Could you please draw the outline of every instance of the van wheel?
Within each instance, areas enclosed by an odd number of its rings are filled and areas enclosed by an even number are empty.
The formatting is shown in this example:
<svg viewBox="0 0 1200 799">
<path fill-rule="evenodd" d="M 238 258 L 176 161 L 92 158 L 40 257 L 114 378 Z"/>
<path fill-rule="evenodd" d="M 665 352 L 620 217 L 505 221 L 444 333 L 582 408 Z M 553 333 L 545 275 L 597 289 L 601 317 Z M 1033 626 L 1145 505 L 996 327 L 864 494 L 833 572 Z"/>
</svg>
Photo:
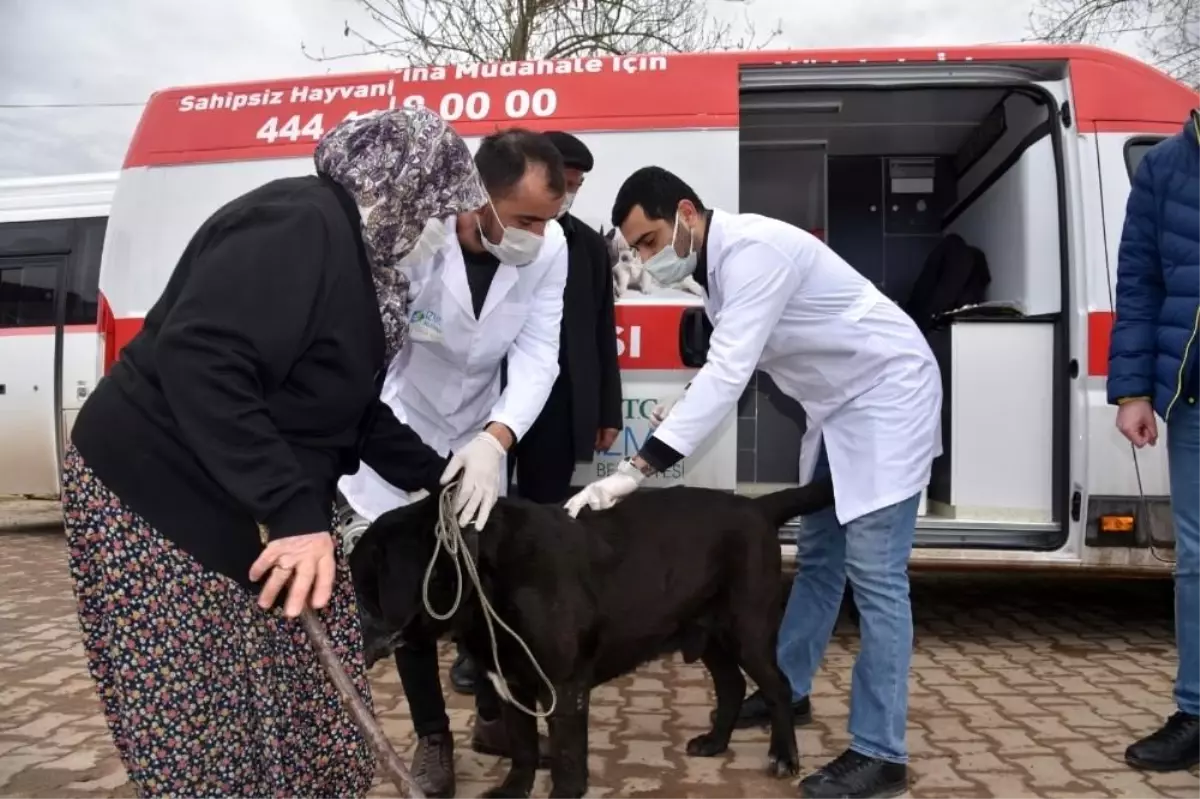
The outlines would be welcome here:
<svg viewBox="0 0 1200 799">
<path fill-rule="evenodd" d="M 349 555 L 370 525 L 368 521 L 356 513 L 347 505 L 343 505 L 338 510 L 335 517 L 335 525 L 337 534 L 341 540 L 344 555 Z"/>
</svg>

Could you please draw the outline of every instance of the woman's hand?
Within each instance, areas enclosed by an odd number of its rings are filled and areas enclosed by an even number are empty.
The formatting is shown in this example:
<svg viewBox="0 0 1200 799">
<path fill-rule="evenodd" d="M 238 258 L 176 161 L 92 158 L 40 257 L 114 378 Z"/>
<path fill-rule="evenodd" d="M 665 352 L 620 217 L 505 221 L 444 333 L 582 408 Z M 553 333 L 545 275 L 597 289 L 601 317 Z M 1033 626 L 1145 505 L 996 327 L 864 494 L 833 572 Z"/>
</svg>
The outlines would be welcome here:
<svg viewBox="0 0 1200 799">
<path fill-rule="evenodd" d="M 251 581 L 257 582 L 269 572 L 257 602 L 262 609 L 270 608 L 285 585 L 290 582 L 284 612 L 287 617 L 297 618 L 307 605 L 315 609 L 323 608 L 331 598 L 335 573 L 334 541 L 328 532 L 321 532 L 271 540 L 251 567 L 249 574 Z"/>
</svg>

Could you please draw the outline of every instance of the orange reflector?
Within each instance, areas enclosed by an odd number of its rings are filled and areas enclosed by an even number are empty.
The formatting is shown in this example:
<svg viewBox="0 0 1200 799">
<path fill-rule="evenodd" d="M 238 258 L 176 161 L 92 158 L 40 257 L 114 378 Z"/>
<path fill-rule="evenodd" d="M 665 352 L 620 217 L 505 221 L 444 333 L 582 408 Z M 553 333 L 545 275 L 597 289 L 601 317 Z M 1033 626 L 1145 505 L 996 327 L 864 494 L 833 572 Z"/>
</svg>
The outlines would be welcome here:
<svg viewBox="0 0 1200 799">
<path fill-rule="evenodd" d="M 1110 533 L 1131 533 L 1134 529 L 1134 517 L 1131 515 L 1108 515 L 1099 517 L 1099 524 L 1101 532 Z"/>
</svg>

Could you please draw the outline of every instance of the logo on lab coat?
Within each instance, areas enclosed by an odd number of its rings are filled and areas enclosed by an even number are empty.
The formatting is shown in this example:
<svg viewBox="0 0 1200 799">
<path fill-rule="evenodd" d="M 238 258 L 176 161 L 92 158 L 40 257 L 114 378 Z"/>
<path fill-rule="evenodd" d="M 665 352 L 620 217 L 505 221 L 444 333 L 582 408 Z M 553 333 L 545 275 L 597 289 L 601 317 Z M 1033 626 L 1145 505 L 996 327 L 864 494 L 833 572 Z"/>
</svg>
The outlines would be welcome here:
<svg viewBox="0 0 1200 799">
<path fill-rule="evenodd" d="M 416 309 L 410 314 L 409 325 L 409 331 L 410 339 L 414 341 L 439 342 L 443 340 L 442 321 L 438 313 L 428 309 Z"/>
</svg>

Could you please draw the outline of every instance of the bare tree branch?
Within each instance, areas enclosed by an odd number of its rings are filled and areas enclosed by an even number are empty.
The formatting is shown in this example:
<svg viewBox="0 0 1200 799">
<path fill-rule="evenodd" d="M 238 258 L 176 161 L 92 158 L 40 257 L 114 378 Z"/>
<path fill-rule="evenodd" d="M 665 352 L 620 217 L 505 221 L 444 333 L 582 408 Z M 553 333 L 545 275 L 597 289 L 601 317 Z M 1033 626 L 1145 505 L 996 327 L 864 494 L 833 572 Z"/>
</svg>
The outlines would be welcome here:
<svg viewBox="0 0 1200 799">
<path fill-rule="evenodd" d="M 1035 37 L 1048 42 L 1108 44 L 1125 35 L 1138 34 L 1152 63 L 1177 79 L 1195 88 L 1200 88 L 1200 0 L 1040 0 L 1030 16 L 1030 27 Z"/>
<path fill-rule="evenodd" d="M 381 53 L 397 59 L 401 66 L 538 59 L 654 52 L 683 52 L 731 49 L 762 49 L 781 34 L 779 22 L 761 38 L 745 12 L 741 26 L 719 21 L 709 14 L 705 0 L 357 0 L 380 33 L 371 36 L 347 22 L 342 35 L 356 43 L 357 51 L 331 54 L 311 52 L 301 44 L 302 51 L 312 60 L 323 61 Z M 738 0 L 745 5 L 753 0 Z"/>
</svg>

